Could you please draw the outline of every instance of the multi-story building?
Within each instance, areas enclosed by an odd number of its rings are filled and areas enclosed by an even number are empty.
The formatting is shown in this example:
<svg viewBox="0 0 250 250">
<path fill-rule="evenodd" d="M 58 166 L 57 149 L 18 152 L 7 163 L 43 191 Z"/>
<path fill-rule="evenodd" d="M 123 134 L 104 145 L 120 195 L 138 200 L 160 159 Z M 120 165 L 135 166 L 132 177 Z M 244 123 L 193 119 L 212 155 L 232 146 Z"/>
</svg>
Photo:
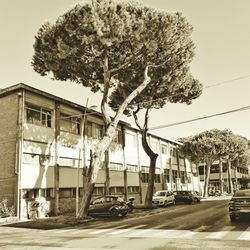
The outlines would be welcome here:
<svg viewBox="0 0 250 250">
<path fill-rule="evenodd" d="M 21 83 L 0 91 L 0 146 L 0 199 L 7 198 L 10 204 L 14 204 L 19 217 L 25 217 L 27 213 L 27 201 L 39 197 L 43 197 L 50 202 L 52 208 L 58 207 L 60 212 L 76 210 L 76 201 L 81 199 L 83 182 L 82 173 L 82 167 L 88 166 L 91 146 L 101 138 L 103 129 L 103 122 L 101 114 L 80 105 Z M 108 183 L 110 193 L 121 195 L 125 197 L 134 196 L 137 203 L 142 203 L 145 196 L 149 173 L 149 159 L 141 145 L 141 136 L 138 130 L 132 127 L 127 122 L 120 122 L 117 129 L 117 136 L 109 150 L 108 172 L 103 164 L 100 168 L 95 186 L 94 196 L 104 194 Z M 181 189 L 200 190 L 198 172 L 195 166 L 178 154 L 179 143 L 150 134 L 148 139 L 151 147 L 160 155 L 157 160 L 155 190 L 164 189 L 172 190 Z"/>
<path fill-rule="evenodd" d="M 236 190 L 242 188 L 246 188 L 249 186 L 250 178 L 249 166 L 236 166 L 232 163 L 231 176 L 233 185 L 233 189 Z M 209 189 L 212 193 L 217 190 L 219 191 L 220 189 L 220 180 L 219 161 L 215 161 L 212 165 L 210 169 Z M 228 175 L 228 163 L 223 161 L 222 166 L 222 183 L 224 192 L 228 191 L 229 182 Z M 204 179 L 205 167 L 207 166 L 203 163 L 201 163 L 199 167 L 199 174 L 201 183 L 203 186 Z"/>
</svg>

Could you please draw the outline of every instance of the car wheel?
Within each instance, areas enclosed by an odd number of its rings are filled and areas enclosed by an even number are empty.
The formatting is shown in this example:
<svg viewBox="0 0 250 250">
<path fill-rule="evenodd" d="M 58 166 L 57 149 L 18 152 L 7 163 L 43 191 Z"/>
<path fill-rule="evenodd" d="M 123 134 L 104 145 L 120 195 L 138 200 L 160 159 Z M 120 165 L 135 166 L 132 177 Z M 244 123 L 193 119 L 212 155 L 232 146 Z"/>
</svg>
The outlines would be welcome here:
<svg viewBox="0 0 250 250">
<path fill-rule="evenodd" d="M 127 215 L 127 212 L 122 212 L 121 214 L 123 217 Z"/>
<path fill-rule="evenodd" d="M 233 214 L 228 215 L 230 216 L 231 223 L 232 221 L 233 223 L 236 219 L 236 216 Z"/>
<path fill-rule="evenodd" d="M 113 208 L 110 210 L 110 215 L 113 217 L 118 217 L 119 213 L 117 209 Z"/>
<path fill-rule="evenodd" d="M 176 204 L 175 200 L 173 200 L 172 203 L 174 206 Z"/>
</svg>

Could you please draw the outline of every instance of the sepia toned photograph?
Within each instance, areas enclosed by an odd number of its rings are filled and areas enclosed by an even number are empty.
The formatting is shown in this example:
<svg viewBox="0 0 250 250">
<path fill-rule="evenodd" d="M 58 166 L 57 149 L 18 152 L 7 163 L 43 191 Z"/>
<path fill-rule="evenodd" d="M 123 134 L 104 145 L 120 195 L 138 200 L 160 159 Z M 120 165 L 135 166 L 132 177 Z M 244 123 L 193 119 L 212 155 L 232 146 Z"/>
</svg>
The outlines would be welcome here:
<svg viewBox="0 0 250 250">
<path fill-rule="evenodd" d="M 250 250 L 250 61 L 250 0 L 75 0 L 0 0 L 0 217 L 0 249 L 13 250 L 216 250 Z"/>
</svg>

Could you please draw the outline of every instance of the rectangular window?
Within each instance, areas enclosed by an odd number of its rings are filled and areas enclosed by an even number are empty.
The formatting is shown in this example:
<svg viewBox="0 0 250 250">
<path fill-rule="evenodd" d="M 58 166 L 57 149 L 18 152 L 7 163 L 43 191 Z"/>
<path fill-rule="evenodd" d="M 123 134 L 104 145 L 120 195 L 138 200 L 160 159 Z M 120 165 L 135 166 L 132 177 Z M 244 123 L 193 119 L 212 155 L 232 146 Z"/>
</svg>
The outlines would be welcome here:
<svg viewBox="0 0 250 250">
<path fill-rule="evenodd" d="M 148 183 L 149 177 L 149 173 L 142 173 L 142 182 L 144 183 Z"/>
<path fill-rule="evenodd" d="M 172 172 L 173 182 L 176 183 L 176 180 L 178 176 L 178 174 L 177 170 L 172 170 Z"/>
<path fill-rule="evenodd" d="M 139 186 L 128 186 L 128 193 L 139 193 Z"/>
<path fill-rule="evenodd" d="M 180 175 L 181 183 L 185 183 L 185 172 L 184 171 L 180 171 Z"/>
<path fill-rule="evenodd" d="M 166 145 L 162 145 L 161 147 L 161 151 L 163 155 L 168 155 L 168 147 Z"/>
<path fill-rule="evenodd" d="M 160 174 L 155 174 L 155 183 L 161 183 L 161 181 Z"/>
<path fill-rule="evenodd" d="M 52 128 L 52 111 L 46 108 L 45 108 L 35 105 L 28 103 L 26 103 L 26 121 L 29 123 L 36 125 L 48 127 Z"/>
<path fill-rule="evenodd" d="M 124 192 L 124 187 L 118 186 L 114 187 L 111 187 L 110 190 L 111 194 L 123 194 Z"/>
<path fill-rule="evenodd" d="M 87 124 L 87 136 L 90 138 L 97 139 L 101 139 L 103 135 L 103 126 L 100 125 L 95 123 L 89 122 Z"/>
<path fill-rule="evenodd" d="M 121 145 L 123 144 L 122 131 L 121 130 L 117 130 L 116 132 L 116 136 L 113 141 L 114 142 Z"/>
<path fill-rule="evenodd" d="M 61 113 L 60 116 L 61 117 L 60 122 L 60 130 L 76 134 L 80 134 L 81 120 L 79 117 L 79 116 L 74 115 L 70 115 Z"/>
<path fill-rule="evenodd" d="M 164 169 L 164 174 L 165 180 L 168 184 L 170 181 L 170 170 L 168 169 Z"/>
<path fill-rule="evenodd" d="M 59 196 L 63 198 L 69 198 L 73 196 L 73 192 L 72 188 L 60 188 L 59 191 Z"/>
<path fill-rule="evenodd" d="M 127 133 L 126 136 L 126 144 L 128 147 L 135 148 L 137 147 L 137 140 L 136 135 Z"/>
<path fill-rule="evenodd" d="M 113 162 L 109 163 L 109 169 L 112 170 L 117 170 L 120 171 L 118 170 L 122 171 L 123 169 L 123 164 L 119 163 L 111 163 Z"/>
<path fill-rule="evenodd" d="M 93 194 L 96 195 L 104 195 L 104 187 L 95 187 L 94 190 Z"/>
<path fill-rule="evenodd" d="M 139 171 L 138 170 L 138 166 L 136 165 L 127 164 L 127 170 L 133 172 Z"/>
</svg>

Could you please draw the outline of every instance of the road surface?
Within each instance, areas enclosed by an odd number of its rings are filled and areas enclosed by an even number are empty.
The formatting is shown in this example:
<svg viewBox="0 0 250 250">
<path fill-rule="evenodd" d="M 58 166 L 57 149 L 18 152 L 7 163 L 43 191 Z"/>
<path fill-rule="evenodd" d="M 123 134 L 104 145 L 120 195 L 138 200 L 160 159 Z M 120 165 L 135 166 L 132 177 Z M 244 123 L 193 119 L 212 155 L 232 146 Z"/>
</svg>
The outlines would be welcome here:
<svg viewBox="0 0 250 250">
<path fill-rule="evenodd" d="M 203 201 L 199 204 L 191 205 L 181 205 L 171 206 L 154 210 L 150 213 L 144 213 L 144 216 L 138 217 L 131 215 L 125 218 L 109 219 L 111 218 L 99 218 L 99 220 L 83 225 L 58 229 L 47 230 L 22 228 L 11 225 L 0 227 L 0 249 L 78 249 L 93 249 L 97 250 L 118 249 L 134 249 L 138 250 L 143 249 L 157 250 L 172 249 L 242 249 L 250 249 L 250 219 L 243 219 L 231 224 L 228 215 L 228 200 L 217 201 Z"/>
</svg>

